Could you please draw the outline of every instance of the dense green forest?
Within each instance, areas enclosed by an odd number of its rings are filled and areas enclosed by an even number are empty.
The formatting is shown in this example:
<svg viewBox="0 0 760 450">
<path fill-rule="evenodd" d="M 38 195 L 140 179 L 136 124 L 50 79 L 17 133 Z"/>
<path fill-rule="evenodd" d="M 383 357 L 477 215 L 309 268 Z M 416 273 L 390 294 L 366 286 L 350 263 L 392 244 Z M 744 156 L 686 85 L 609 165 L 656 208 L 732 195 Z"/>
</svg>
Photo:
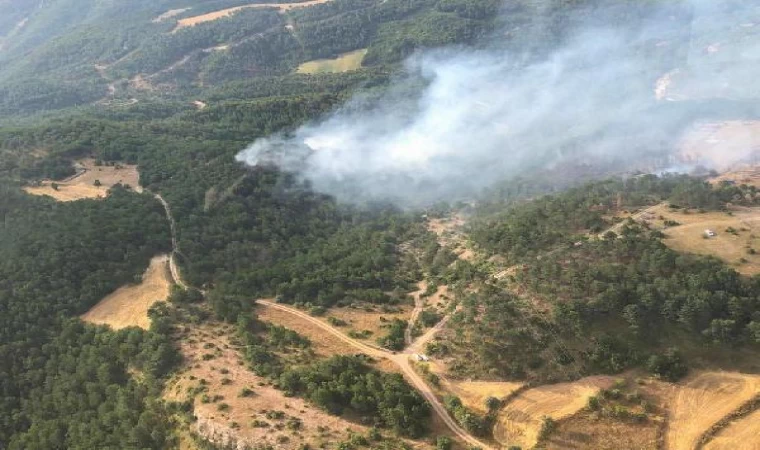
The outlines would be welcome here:
<svg viewBox="0 0 760 450">
<path fill-rule="evenodd" d="M 0 403 L 5 413 L 0 421 L 0 441 L 12 449 L 112 448 L 163 448 L 171 441 L 172 432 L 163 408 L 155 400 L 160 378 L 172 369 L 178 358 L 166 330 L 161 330 L 159 320 L 149 332 L 133 329 L 117 333 L 82 323 L 74 317 L 85 312 L 104 296 L 142 273 L 153 255 L 169 249 L 169 229 L 161 207 L 150 195 L 140 195 L 116 188 L 108 200 L 58 204 L 49 199 L 32 198 L 3 183 L 0 213 L 3 218 L 0 235 L 0 296 L 3 314 L 0 318 L 0 356 L 3 362 L 0 372 Z M 126 373 L 129 368 L 145 373 L 144 382 L 138 382 Z"/>
</svg>

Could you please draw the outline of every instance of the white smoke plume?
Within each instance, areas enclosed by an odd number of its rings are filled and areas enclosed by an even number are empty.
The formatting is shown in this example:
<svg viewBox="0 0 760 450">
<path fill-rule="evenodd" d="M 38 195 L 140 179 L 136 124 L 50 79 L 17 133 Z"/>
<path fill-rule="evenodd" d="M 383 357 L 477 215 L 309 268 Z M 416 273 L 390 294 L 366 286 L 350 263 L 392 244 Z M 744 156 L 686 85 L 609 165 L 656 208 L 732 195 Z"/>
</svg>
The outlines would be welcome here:
<svg viewBox="0 0 760 450">
<path fill-rule="evenodd" d="M 382 199 L 414 204 L 458 198 L 523 171 L 571 162 L 590 163 L 600 160 L 634 160 L 643 153 L 660 152 L 698 110 L 693 105 L 658 107 L 665 103 L 661 75 L 674 68 L 650 58 L 659 48 L 671 45 L 667 17 L 654 14 L 652 19 L 636 31 L 597 28 L 581 30 L 545 57 L 526 63 L 526 55 L 500 49 L 498 41 L 487 49 L 448 48 L 415 55 L 404 64 L 407 78 L 388 90 L 382 98 L 369 100 L 358 97 L 322 120 L 304 125 L 293 132 L 259 139 L 237 157 L 249 165 L 274 164 L 309 179 L 315 188 L 347 200 Z M 721 54 L 721 73 L 746 73 L 748 58 L 741 55 L 758 55 L 758 39 L 747 41 L 732 59 Z M 415 95 L 409 95 L 408 80 L 424 79 L 423 89 Z M 731 11 L 730 20 L 749 20 L 744 13 Z M 717 28 L 734 29 L 731 24 L 715 24 L 709 31 L 715 35 Z M 751 13 L 760 21 L 760 10 Z M 709 80 L 699 79 L 699 84 L 709 84 Z"/>
</svg>

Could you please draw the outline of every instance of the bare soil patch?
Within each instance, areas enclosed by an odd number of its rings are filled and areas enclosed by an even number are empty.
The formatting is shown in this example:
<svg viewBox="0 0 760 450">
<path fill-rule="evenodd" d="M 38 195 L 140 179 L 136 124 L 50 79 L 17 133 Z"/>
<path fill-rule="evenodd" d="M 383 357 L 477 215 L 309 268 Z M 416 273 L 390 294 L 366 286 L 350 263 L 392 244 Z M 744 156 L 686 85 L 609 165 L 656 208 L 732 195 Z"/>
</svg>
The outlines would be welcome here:
<svg viewBox="0 0 760 450">
<path fill-rule="evenodd" d="M 39 186 L 28 186 L 23 189 L 28 193 L 34 195 L 44 195 L 52 197 L 59 201 L 72 201 L 89 198 L 105 198 L 109 189 L 117 184 L 127 185 L 139 192 L 143 189 L 139 185 L 139 174 L 136 166 L 119 164 L 110 166 L 95 166 L 95 159 L 86 159 L 76 162 L 78 174 L 65 180 L 55 182 L 48 180 L 41 182 Z M 53 189 L 53 183 L 57 184 L 57 189 Z"/>
<path fill-rule="evenodd" d="M 168 296 L 172 282 L 168 272 L 168 255 L 162 255 L 152 259 L 148 268 L 142 277 L 142 282 L 136 285 L 124 286 L 106 297 L 81 317 L 84 321 L 96 324 L 103 324 L 108 325 L 117 330 L 131 326 L 136 326 L 148 330 L 151 321 L 148 317 L 148 311 L 153 304 L 159 301 L 165 301 Z"/>
<path fill-rule="evenodd" d="M 574 382 L 542 386 L 527 390 L 516 397 L 503 408 L 499 414 L 494 429 L 494 438 L 503 446 L 519 445 L 523 448 L 532 448 L 537 442 L 543 417 L 550 417 L 555 420 L 560 420 L 571 416 L 587 406 L 588 398 L 613 385 L 615 379 L 604 376 L 586 377 Z"/>
<path fill-rule="evenodd" d="M 438 236 L 438 241 L 441 246 L 450 247 L 460 260 L 470 261 L 474 259 L 476 255 L 474 251 L 467 247 L 465 238 L 462 233 L 461 229 L 465 222 L 464 217 L 458 214 L 451 217 L 430 219 L 427 224 L 428 230 L 434 233 Z"/>
<path fill-rule="evenodd" d="M 701 435 L 711 426 L 753 397 L 760 389 L 760 375 L 749 375 L 736 372 L 702 372 L 690 377 L 684 382 L 674 387 L 669 407 L 670 413 L 669 427 L 666 436 L 667 448 L 671 450 L 690 450 L 694 449 Z M 718 435 L 723 436 L 733 428 L 733 425 Z M 737 424 L 744 422 L 740 420 Z"/>
<path fill-rule="evenodd" d="M 293 9 L 302 8 L 329 2 L 330 0 L 310 0 L 297 3 L 265 3 L 245 5 L 221 10 L 201 15 L 178 20 L 177 26 L 173 31 L 173 33 L 183 28 L 194 26 L 199 24 L 216 20 L 221 18 L 228 17 L 244 9 L 257 8 L 275 8 L 282 12 Z"/>
</svg>

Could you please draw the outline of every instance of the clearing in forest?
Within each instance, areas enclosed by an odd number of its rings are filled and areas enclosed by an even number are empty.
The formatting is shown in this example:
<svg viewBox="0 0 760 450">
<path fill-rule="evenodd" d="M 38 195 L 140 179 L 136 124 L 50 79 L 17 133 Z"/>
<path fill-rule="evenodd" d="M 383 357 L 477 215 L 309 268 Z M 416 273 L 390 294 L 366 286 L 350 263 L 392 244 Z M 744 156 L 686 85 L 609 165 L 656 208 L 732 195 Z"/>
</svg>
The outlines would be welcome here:
<svg viewBox="0 0 760 450">
<path fill-rule="evenodd" d="M 78 174 L 61 181 L 53 181 L 47 180 L 42 182 L 37 186 L 28 186 L 23 189 L 29 194 L 50 196 L 59 201 L 72 201 L 90 198 L 105 198 L 110 188 L 117 184 L 128 186 L 140 192 L 138 167 L 134 165 L 117 164 L 108 166 L 97 166 L 94 159 L 86 159 L 74 163 Z"/>
<path fill-rule="evenodd" d="M 550 417 L 556 421 L 570 416 L 576 413 L 586 406 L 590 397 L 595 395 L 602 389 L 608 388 L 614 384 L 614 378 L 603 376 L 586 377 L 574 382 L 542 386 L 524 391 L 507 404 L 499 413 L 494 429 L 494 439 L 504 446 L 520 446 L 524 448 L 532 448 L 537 442 L 542 423 L 543 417 Z"/>
<path fill-rule="evenodd" d="M 655 228 L 661 229 L 666 237 L 663 241 L 667 246 L 679 252 L 714 256 L 722 260 L 744 275 L 754 275 L 760 273 L 760 208 L 732 207 L 729 212 L 713 211 L 701 213 L 695 210 L 672 209 L 665 205 L 661 205 L 649 211 L 646 217 L 639 218 Z M 706 230 L 712 230 L 716 235 L 711 237 L 706 236 Z M 671 226 L 665 227 L 665 221 L 672 221 Z M 678 225 L 672 226 L 675 221 Z"/>
<path fill-rule="evenodd" d="M 488 409 L 486 405 L 486 401 L 489 397 L 493 397 L 502 400 L 511 395 L 516 391 L 523 387 L 523 383 L 513 382 L 468 381 L 458 381 L 442 378 L 441 381 L 441 386 L 449 393 L 457 396 L 468 409 L 478 412 L 480 414 L 488 414 Z"/>
<path fill-rule="evenodd" d="M 346 307 L 336 307 L 330 308 L 327 314 L 319 319 L 338 328 L 345 334 L 353 338 L 375 343 L 377 339 L 386 335 L 389 324 L 396 319 L 407 322 L 413 311 L 413 305 L 380 306 L 368 303 L 362 303 Z"/>
<path fill-rule="evenodd" d="M 169 294 L 170 288 L 172 283 L 167 269 L 168 256 L 162 255 L 152 259 L 139 284 L 122 287 L 106 297 L 81 317 L 86 322 L 109 325 L 116 330 L 131 326 L 136 326 L 148 330 L 151 321 L 148 317 L 148 310 L 158 301 L 165 301 Z"/>
<path fill-rule="evenodd" d="M 330 0 L 311 0 L 297 3 L 266 3 L 252 4 L 235 7 L 212 12 L 205 14 L 181 19 L 177 21 L 177 25 L 173 32 L 175 32 L 183 28 L 194 26 L 199 24 L 216 20 L 230 16 L 244 9 L 259 8 L 275 8 L 282 12 L 298 8 L 302 8 L 329 2 Z"/>
<path fill-rule="evenodd" d="M 436 234 L 438 238 L 439 245 L 451 248 L 458 258 L 466 261 L 470 261 L 474 259 L 475 255 L 474 251 L 466 246 L 464 236 L 461 231 L 461 229 L 465 223 L 464 216 L 457 214 L 453 216 L 445 218 L 436 218 L 428 220 L 427 225 L 429 231 Z"/>
<path fill-rule="evenodd" d="M 760 446 L 758 440 L 760 436 L 760 410 L 758 410 L 734 422 L 720 432 L 710 441 L 704 446 L 705 450 L 757 450 Z"/>
<path fill-rule="evenodd" d="M 760 392 L 760 375 L 750 375 L 734 372 L 704 372 L 692 376 L 684 382 L 675 387 L 669 407 L 670 411 L 669 425 L 666 438 L 668 450 L 690 450 L 694 449 L 703 433 L 721 419 L 735 410 Z"/>
<path fill-rule="evenodd" d="M 368 50 L 366 49 L 360 49 L 339 55 L 338 57 L 329 59 L 320 59 L 306 62 L 301 64 L 297 69 L 297 73 L 306 74 L 335 73 L 347 72 L 361 68 L 362 61 Z"/>
</svg>

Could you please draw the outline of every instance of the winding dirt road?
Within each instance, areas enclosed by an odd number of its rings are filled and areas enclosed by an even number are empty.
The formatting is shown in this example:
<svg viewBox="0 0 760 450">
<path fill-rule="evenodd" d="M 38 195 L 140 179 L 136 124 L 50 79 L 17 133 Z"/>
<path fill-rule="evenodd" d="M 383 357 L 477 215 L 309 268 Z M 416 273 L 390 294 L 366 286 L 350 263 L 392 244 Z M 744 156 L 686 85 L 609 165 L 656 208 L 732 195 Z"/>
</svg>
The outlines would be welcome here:
<svg viewBox="0 0 760 450">
<path fill-rule="evenodd" d="M 265 300 L 257 300 L 256 303 L 262 306 L 277 309 L 296 316 L 313 324 L 357 349 L 370 356 L 389 360 L 395 363 L 401 370 L 404 376 L 411 384 L 429 403 L 435 412 L 454 434 L 469 445 L 479 447 L 484 450 L 494 450 L 494 448 L 473 436 L 460 426 L 449 414 L 445 407 L 438 399 L 435 394 L 420 376 L 414 370 L 410 362 L 410 358 L 416 349 L 420 347 L 434 336 L 437 331 L 441 329 L 450 316 L 446 316 L 441 322 L 401 353 L 395 354 L 383 348 L 360 342 L 345 335 L 340 331 L 326 323 L 299 310 L 285 305 Z M 418 343 L 423 340 L 422 345 Z"/>
</svg>

